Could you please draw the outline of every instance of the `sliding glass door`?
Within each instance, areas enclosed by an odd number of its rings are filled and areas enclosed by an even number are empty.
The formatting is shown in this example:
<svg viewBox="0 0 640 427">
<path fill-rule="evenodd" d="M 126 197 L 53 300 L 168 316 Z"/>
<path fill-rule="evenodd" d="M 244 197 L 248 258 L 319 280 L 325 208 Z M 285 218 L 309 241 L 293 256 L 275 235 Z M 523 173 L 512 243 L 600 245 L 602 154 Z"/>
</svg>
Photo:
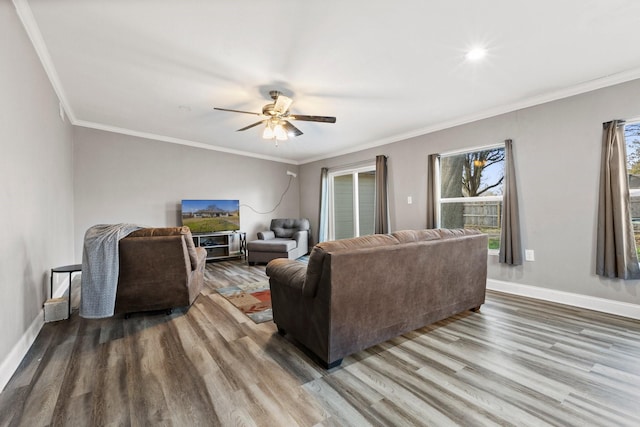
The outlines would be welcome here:
<svg viewBox="0 0 640 427">
<path fill-rule="evenodd" d="M 329 236 L 331 240 L 374 234 L 375 181 L 375 165 L 362 168 L 332 172 L 329 176 L 330 207 Z"/>
</svg>

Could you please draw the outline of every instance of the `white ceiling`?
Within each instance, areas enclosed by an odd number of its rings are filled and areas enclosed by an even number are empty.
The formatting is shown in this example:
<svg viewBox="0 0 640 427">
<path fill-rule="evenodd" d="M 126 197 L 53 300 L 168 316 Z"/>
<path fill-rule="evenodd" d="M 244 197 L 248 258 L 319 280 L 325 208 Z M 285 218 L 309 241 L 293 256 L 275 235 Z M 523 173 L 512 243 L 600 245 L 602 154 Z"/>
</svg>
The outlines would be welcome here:
<svg viewBox="0 0 640 427">
<path fill-rule="evenodd" d="M 406 0 L 402 1 L 356 0 L 303 1 L 291 0 L 173 0 L 13 0 L 38 53 L 73 124 L 291 162 L 298 164 L 389 142 L 640 77 L 640 0 L 456 0 Z M 262 126 L 242 132 L 235 131 L 258 120 L 255 116 L 213 110 L 213 106 L 259 112 L 269 100 L 268 92 L 274 88 L 295 99 L 290 111 L 300 114 L 337 116 L 336 124 L 295 122 L 305 135 L 278 144 L 261 139 Z M 474 64 L 464 59 L 465 51 L 478 44 L 489 49 L 485 60 Z"/>
</svg>

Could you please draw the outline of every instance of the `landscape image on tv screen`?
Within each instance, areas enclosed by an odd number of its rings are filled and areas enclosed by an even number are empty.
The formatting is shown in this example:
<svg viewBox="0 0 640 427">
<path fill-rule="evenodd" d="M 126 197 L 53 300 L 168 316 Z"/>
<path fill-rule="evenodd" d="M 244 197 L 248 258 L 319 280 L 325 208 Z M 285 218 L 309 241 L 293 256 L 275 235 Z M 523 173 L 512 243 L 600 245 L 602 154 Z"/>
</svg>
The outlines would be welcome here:
<svg viewBox="0 0 640 427">
<path fill-rule="evenodd" d="M 192 233 L 203 233 L 227 231 L 235 231 L 240 229 L 239 206 L 239 200 L 182 200 L 182 225 L 188 226 Z"/>
</svg>

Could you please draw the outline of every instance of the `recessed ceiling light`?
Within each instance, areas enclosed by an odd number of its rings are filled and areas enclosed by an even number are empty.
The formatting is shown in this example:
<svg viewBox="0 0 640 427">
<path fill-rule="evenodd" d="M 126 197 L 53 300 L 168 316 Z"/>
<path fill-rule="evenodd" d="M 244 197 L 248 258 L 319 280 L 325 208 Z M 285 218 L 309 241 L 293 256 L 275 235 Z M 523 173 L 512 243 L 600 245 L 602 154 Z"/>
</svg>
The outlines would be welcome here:
<svg viewBox="0 0 640 427">
<path fill-rule="evenodd" d="M 472 61 L 477 61 L 485 57 L 487 53 L 486 49 L 485 49 L 481 47 L 476 47 L 467 52 L 465 56 L 467 60 Z"/>
</svg>

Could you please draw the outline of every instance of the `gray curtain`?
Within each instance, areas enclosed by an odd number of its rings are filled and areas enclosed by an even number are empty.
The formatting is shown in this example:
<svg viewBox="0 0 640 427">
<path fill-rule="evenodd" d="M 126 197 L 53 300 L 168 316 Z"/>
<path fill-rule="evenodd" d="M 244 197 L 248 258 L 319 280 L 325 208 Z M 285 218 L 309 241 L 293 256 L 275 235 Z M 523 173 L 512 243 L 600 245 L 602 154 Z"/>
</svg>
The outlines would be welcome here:
<svg viewBox="0 0 640 427">
<path fill-rule="evenodd" d="M 437 164 L 439 157 L 437 154 L 432 154 L 428 156 L 427 175 L 427 210 L 426 229 L 432 229 L 437 227 L 437 202 L 436 197 L 437 193 L 436 184 L 438 180 L 436 176 L 437 172 Z"/>
<path fill-rule="evenodd" d="M 386 234 L 390 233 L 388 199 L 388 186 L 387 157 L 383 155 L 376 156 L 375 208 L 375 212 L 374 216 L 375 220 L 375 226 L 374 233 L 379 234 Z"/>
<path fill-rule="evenodd" d="M 523 261 L 522 252 L 521 237 L 515 169 L 512 150 L 512 141 L 509 139 L 505 141 L 505 161 L 503 203 L 503 213 L 501 221 L 501 225 L 502 229 L 500 239 L 499 262 L 510 265 L 521 265 Z"/>
<path fill-rule="evenodd" d="M 624 137 L 624 121 L 615 120 L 603 124 L 603 140 L 599 194 L 596 257 L 596 274 L 609 278 L 636 279 L 640 278 L 640 272 L 629 207 L 629 193 L 628 178 L 626 166 L 626 149 Z"/>
<path fill-rule="evenodd" d="M 328 240 L 328 168 L 322 168 L 321 171 L 320 206 L 319 219 L 318 238 L 318 242 L 323 242 Z"/>
</svg>

